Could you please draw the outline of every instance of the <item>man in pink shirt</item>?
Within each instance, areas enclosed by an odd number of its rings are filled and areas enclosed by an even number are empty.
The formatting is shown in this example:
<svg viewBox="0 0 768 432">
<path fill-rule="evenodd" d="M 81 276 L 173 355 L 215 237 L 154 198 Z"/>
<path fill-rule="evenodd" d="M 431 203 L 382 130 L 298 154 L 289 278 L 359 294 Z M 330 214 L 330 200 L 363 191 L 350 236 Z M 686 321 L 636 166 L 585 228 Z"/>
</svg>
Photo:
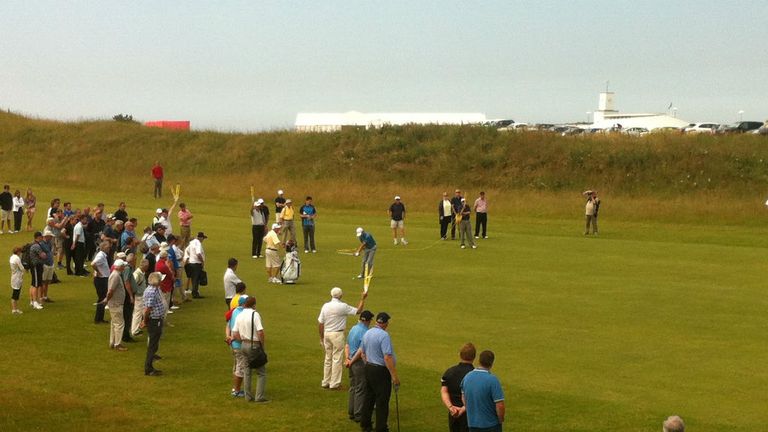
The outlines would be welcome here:
<svg viewBox="0 0 768 432">
<path fill-rule="evenodd" d="M 475 200 L 474 205 L 474 210 L 476 214 L 476 218 L 474 238 L 479 239 L 480 229 L 482 225 L 482 235 L 484 239 L 487 239 L 487 202 L 485 196 L 485 192 L 481 191 L 479 197 Z"/>
<path fill-rule="evenodd" d="M 178 205 L 180 209 L 178 213 L 178 217 L 180 222 L 181 230 L 178 241 L 179 245 L 178 246 L 181 250 L 185 249 L 189 242 L 191 237 L 191 220 L 194 216 L 192 214 L 183 202 Z"/>
</svg>

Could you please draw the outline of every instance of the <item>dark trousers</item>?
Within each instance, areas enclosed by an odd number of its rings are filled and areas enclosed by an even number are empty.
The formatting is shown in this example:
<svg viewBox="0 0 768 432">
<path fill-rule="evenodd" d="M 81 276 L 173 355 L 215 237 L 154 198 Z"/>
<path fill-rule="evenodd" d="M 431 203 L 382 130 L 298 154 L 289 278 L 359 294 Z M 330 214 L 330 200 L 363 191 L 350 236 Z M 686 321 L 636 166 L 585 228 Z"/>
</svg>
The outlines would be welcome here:
<svg viewBox="0 0 768 432">
<path fill-rule="evenodd" d="M 376 426 L 375 431 L 380 432 L 384 432 L 388 431 L 387 423 L 389 411 L 389 401 L 392 389 L 391 375 L 386 367 L 372 364 L 366 364 L 365 368 L 366 390 L 361 415 L 361 429 L 364 431 L 372 431 L 372 417 L 375 406 L 376 420 Z"/>
<path fill-rule="evenodd" d="M 482 213 L 478 212 L 476 214 L 475 233 L 475 237 L 478 237 L 480 232 L 481 227 L 482 225 L 482 236 L 486 238 L 487 232 L 487 213 Z"/>
<path fill-rule="evenodd" d="M 108 289 L 108 277 L 94 277 L 94 284 L 98 301 L 95 314 L 94 322 L 98 323 L 104 321 L 105 309 L 105 305 L 101 303 L 106 297 Z"/>
<path fill-rule="evenodd" d="M 73 274 L 72 267 L 71 265 L 73 260 L 73 256 L 74 252 L 71 249 L 71 245 L 72 245 L 71 241 L 64 241 L 63 244 L 66 260 L 66 271 L 68 275 L 69 275 Z"/>
<path fill-rule="evenodd" d="M 24 213 L 24 209 L 22 208 L 21 207 L 18 211 L 14 212 L 14 230 L 18 232 L 21 228 L 22 220 Z"/>
<path fill-rule="evenodd" d="M 154 189 L 153 194 L 154 192 L 154 198 L 161 198 L 162 196 L 162 178 L 160 179 L 154 179 Z"/>
<path fill-rule="evenodd" d="M 263 242 L 263 238 L 265 234 L 265 225 L 252 225 L 252 256 L 261 256 L 262 246 Z"/>
<path fill-rule="evenodd" d="M 74 252 L 74 275 L 86 275 L 87 273 L 84 268 L 84 263 L 86 251 L 85 243 L 77 242 Z"/>
<path fill-rule="evenodd" d="M 86 243 L 85 241 L 86 252 L 85 257 L 88 261 L 92 261 L 95 254 L 96 250 L 95 236 L 91 234 L 86 234 L 85 237 Z"/>
<path fill-rule="evenodd" d="M 188 265 L 191 273 L 190 278 L 192 282 L 192 293 L 193 297 L 199 297 L 199 283 L 201 274 L 203 269 L 203 265 L 199 263 L 189 263 Z"/>
<path fill-rule="evenodd" d="M 442 238 L 446 238 L 447 234 L 448 227 L 451 222 L 451 216 L 440 217 L 440 237 Z"/>
<path fill-rule="evenodd" d="M 450 415 L 450 412 L 448 415 L 449 428 L 449 432 L 468 432 L 469 430 L 466 413 L 456 418 Z"/>
<path fill-rule="evenodd" d="M 359 422 L 361 419 L 362 410 L 365 394 L 365 362 L 361 359 L 359 359 L 350 365 L 349 370 L 349 378 L 350 382 L 348 402 L 348 414 L 349 418 Z"/>
<path fill-rule="evenodd" d="M 308 225 L 310 226 L 303 225 L 304 250 L 306 251 L 311 250 L 316 250 L 315 243 L 315 225 Z"/>
<path fill-rule="evenodd" d="M 150 373 L 154 370 L 153 363 L 153 359 L 159 348 L 159 341 L 162 334 L 163 322 L 162 318 L 150 318 L 146 328 L 148 335 L 148 340 L 147 351 L 144 368 L 146 373 Z"/>
<path fill-rule="evenodd" d="M 131 332 L 132 324 L 132 320 L 134 305 L 127 296 L 123 305 L 123 314 L 125 323 L 122 338 L 123 341 L 129 341 L 132 337 Z"/>
</svg>

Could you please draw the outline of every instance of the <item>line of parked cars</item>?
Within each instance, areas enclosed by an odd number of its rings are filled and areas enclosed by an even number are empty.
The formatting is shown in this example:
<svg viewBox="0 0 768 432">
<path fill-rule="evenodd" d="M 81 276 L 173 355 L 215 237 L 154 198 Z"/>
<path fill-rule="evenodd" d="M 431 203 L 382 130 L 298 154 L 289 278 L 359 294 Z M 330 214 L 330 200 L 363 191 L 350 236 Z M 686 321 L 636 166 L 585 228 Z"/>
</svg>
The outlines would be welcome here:
<svg viewBox="0 0 768 432">
<path fill-rule="evenodd" d="M 768 135 L 768 122 L 746 121 L 741 121 L 730 124 L 720 124 L 713 122 L 706 122 L 692 123 L 683 128 L 671 127 L 656 128 L 652 130 L 642 127 L 623 128 L 618 125 L 608 129 L 592 128 L 586 126 L 574 125 L 539 124 L 517 123 L 509 119 L 504 120 L 490 120 L 483 124 L 488 127 L 494 127 L 501 132 L 530 130 L 528 131 L 542 131 L 551 132 L 566 136 L 595 133 L 616 132 L 634 136 L 642 136 L 652 133 L 673 133 L 696 134 L 700 133 L 717 134 L 751 133 L 755 134 Z"/>
</svg>

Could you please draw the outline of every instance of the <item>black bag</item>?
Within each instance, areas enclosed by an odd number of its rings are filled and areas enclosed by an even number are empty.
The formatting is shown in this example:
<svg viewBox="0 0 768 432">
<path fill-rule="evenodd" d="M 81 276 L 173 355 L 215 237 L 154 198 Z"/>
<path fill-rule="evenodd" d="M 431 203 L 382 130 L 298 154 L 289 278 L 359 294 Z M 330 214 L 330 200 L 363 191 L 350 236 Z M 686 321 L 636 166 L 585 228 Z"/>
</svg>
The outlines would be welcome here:
<svg viewBox="0 0 768 432">
<path fill-rule="evenodd" d="M 257 345 L 253 338 L 255 334 L 254 331 L 254 326 L 255 310 L 252 316 L 252 324 L 251 328 L 252 330 L 251 349 L 248 356 L 248 360 L 249 368 L 254 369 L 260 368 L 265 365 L 268 361 L 267 355 L 265 351 L 260 343 Z"/>
<path fill-rule="evenodd" d="M 208 284 L 208 278 L 207 273 L 205 270 L 201 270 L 200 276 L 199 277 L 198 282 L 200 286 L 207 286 Z"/>
<path fill-rule="evenodd" d="M 31 247 L 33 243 L 28 243 L 23 246 L 22 251 L 21 259 L 22 265 L 24 269 L 29 270 L 33 267 L 31 253 Z"/>
</svg>

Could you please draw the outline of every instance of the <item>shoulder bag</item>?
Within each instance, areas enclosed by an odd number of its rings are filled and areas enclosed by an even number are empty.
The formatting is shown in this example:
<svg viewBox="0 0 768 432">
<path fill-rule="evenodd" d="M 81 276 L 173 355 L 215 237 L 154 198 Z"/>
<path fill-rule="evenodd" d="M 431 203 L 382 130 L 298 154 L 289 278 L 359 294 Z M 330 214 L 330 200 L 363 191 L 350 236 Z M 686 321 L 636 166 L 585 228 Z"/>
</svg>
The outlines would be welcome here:
<svg viewBox="0 0 768 432">
<path fill-rule="evenodd" d="M 261 367 L 265 365 L 268 361 L 267 355 L 263 348 L 261 344 L 257 345 L 254 339 L 255 334 L 254 330 L 255 310 L 252 315 L 252 319 L 251 328 L 252 332 L 251 345 L 251 349 L 248 356 L 249 367 L 252 369 L 256 369 Z"/>
</svg>

